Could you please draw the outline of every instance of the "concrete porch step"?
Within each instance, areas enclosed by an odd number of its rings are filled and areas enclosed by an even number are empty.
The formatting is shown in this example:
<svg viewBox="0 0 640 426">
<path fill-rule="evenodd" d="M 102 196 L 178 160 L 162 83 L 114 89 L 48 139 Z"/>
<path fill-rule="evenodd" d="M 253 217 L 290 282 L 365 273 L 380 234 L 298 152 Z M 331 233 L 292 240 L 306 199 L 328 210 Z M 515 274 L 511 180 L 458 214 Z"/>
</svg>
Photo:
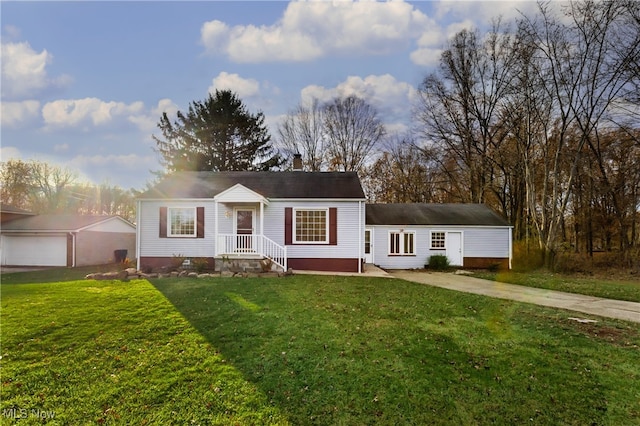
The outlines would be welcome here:
<svg viewBox="0 0 640 426">
<path fill-rule="evenodd" d="M 217 257 L 215 260 L 215 271 L 218 272 L 230 271 L 235 272 L 240 272 L 257 273 L 274 271 L 275 272 L 284 272 L 281 267 L 274 263 L 268 258 L 258 255 L 242 255 L 240 256 L 233 256 Z"/>
</svg>

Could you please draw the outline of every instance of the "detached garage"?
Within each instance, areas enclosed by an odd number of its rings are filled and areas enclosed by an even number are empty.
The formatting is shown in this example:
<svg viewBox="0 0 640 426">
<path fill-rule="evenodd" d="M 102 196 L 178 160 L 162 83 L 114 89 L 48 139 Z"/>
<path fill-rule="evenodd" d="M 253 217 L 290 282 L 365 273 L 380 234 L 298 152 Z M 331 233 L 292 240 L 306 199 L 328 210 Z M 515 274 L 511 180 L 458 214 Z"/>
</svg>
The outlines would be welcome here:
<svg viewBox="0 0 640 426">
<path fill-rule="evenodd" d="M 3 223 L 0 238 L 1 264 L 8 266 L 80 266 L 111 263 L 115 260 L 114 251 L 119 250 L 126 250 L 129 255 L 135 255 L 135 226 L 118 216 L 96 215 L 37 215 L 11 220 Z"/>
<path fill-rule="evenodd" d="M 389 269 L 412 269 L 423 268 L 432 255 L 446 255 L 451 265 L 473 268 L 483 268 L 498 265 L 504 268 L 510 268 L 512 253 L 512 228 L 506 220 L 485 205 L 479 204 L 439 204 L 413 203 L 411 204 L 370 204 L 366 205 L 365 261 Z"/>
</svg>

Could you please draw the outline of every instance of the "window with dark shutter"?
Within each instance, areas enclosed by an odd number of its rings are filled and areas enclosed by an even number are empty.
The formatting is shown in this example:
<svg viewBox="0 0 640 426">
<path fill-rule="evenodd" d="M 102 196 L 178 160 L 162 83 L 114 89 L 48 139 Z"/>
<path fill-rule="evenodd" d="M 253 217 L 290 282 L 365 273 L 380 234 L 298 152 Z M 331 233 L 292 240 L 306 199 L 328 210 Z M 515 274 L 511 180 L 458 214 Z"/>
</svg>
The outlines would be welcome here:
<svg viewBox="0 0 640 426">
<path fill-rule="evenodd" d="M 329 245 L 337 245 L 337 208 L 329 208 Z"/>
<path fill-rule="evenodd" d="M 293 210 L 291 207 L 287 207 L 286 209 L 285 207 L 285 245 L 291 245 L 292 243 L 292 233 L 293 219 L 292 221 L 293 214 Z"/>
<path fill-rule="evenodd" d="M 319 209 L 299 208 L 285 208 L 285 245 L 298 244 L 320 244 L 337 245 L 337 208 L 323 208 Z"/>
<path fill-rule="evenodd" d="M 159 237 L 162 238 L 166 238 L 167 236 L 167 207 L 160 207 L 159 212 Z"/>
<path fill-rule="evenodd" d="M 205 238 L 204 207 L 191 208 L 159 207 L 159 238 L 176 237 L 188 237 Z"/>
<path fill-rule="evenodd" d="M 197 238 L 204 238 L 204 207 L 197 207 Z"/>
</svg>

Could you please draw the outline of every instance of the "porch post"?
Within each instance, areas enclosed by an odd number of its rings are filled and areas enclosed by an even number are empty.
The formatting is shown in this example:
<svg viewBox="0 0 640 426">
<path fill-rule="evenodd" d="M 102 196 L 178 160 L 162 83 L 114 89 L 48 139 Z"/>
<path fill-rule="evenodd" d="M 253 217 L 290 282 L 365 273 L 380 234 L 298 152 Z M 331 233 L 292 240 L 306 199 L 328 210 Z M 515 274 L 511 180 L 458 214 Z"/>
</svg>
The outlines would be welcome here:
<svg viewBox="0 0 640 426">
<path fill-rule="evenodd" d="M 260 202 L 260 234 L 258 235 L 261 235 L 260 240 L 260 255 L 264 255 L 265 252 L 264 247 L 264 203 L 262 199 Z"/>
</svg>

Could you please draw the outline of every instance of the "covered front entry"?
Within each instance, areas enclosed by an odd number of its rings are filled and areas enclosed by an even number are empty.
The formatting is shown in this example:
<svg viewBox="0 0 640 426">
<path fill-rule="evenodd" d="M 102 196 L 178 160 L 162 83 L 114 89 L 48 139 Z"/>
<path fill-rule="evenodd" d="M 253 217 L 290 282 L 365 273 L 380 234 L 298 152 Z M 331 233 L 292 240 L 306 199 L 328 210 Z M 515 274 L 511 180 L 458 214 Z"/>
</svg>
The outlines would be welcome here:
<svg viewBox="0 0 640 426">
<path fill-rule="evenodd" d="M 268 258 L 283 269 L 287 270 L 287 252 L 285 247 L 278 244 L 264 235 L 264 228 L 265 208 L 270 204 L 268 199 L 238 183 L 214 197 L 215 220 L 215 257 L 237 257 L 243 256 L 252 258 L 261 257 Z M 232 224 L 228 224 L 228 220 L 232 220 Z M 221 232 L 221 228 L 227 231 Z"/>
<path fill-rule="evenodd" d="M 256 245 L 254 241 L 254 233 L 256 226 L 255 215 L 256 217 L 256 208 L 235 207 L 234 212 L 234 234 L 237 234 L 235 251 L 242 253 L 254 253 L 256 249 Z"/>
</svg>

